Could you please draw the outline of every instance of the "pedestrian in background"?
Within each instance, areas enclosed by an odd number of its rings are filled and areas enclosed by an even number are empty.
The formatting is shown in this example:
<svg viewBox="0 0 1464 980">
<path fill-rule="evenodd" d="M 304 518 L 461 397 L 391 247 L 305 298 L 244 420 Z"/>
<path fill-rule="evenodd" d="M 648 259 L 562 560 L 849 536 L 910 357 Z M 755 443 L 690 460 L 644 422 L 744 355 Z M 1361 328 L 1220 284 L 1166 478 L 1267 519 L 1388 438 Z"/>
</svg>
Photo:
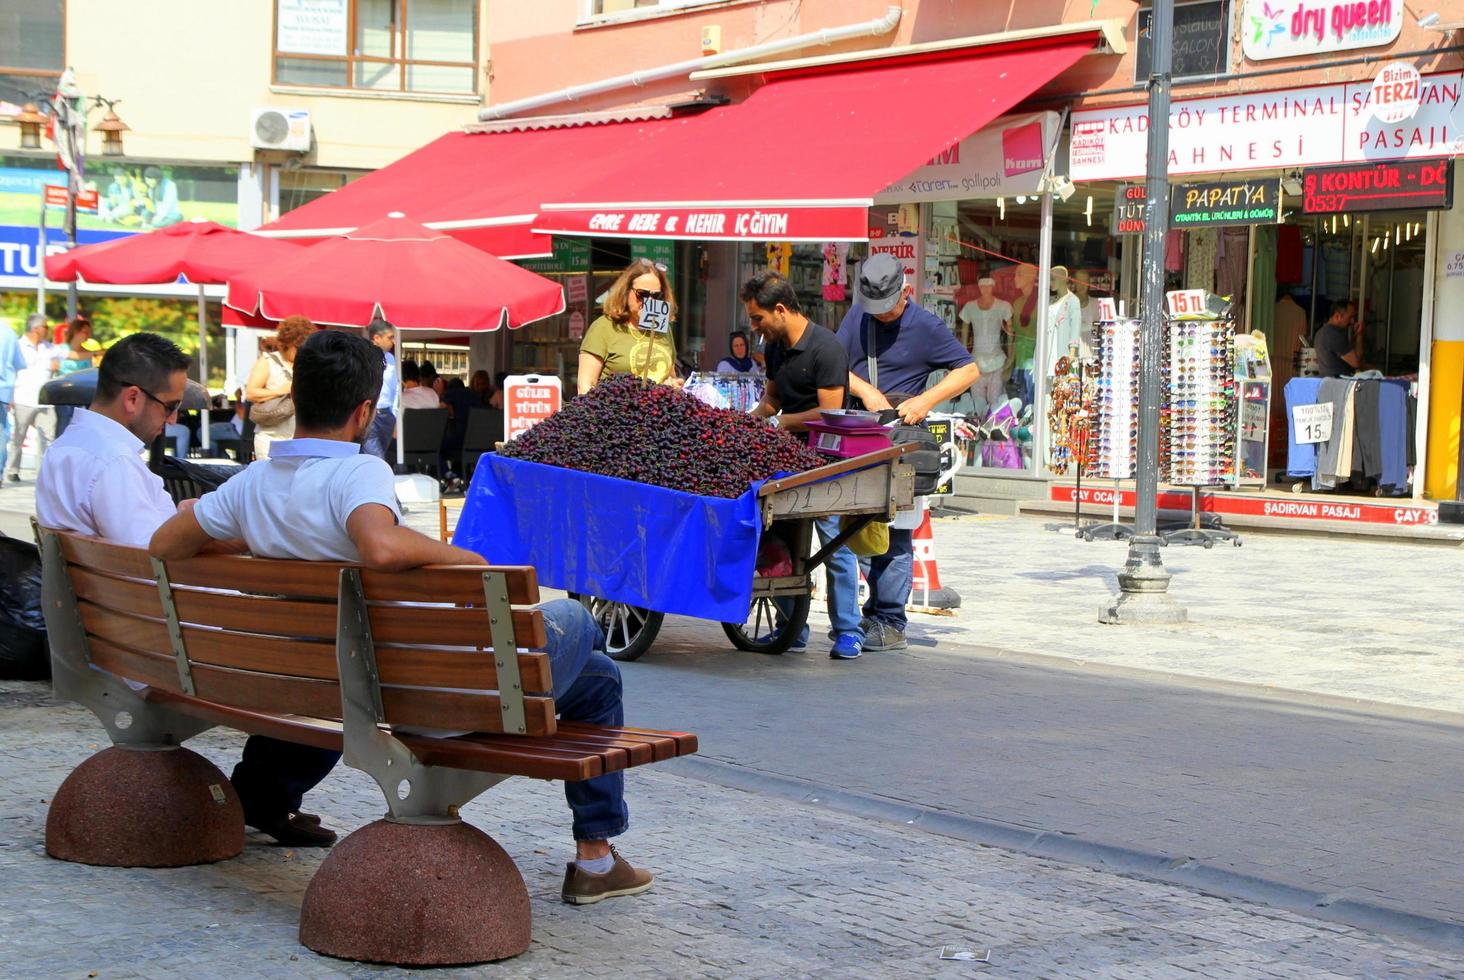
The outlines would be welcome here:
<svg viewBox="0 0 1464 980">
<path fill-rule="evenodd" d="M 367 327 L 367 336 L 371 343 L 383 353 L 385 363 L 383 372 L 382 387 L 377 403 L 377 413 L 366 435 L 363 446 L 364 451 L 390 462 L 389 453 L 395 433 L 400 394 L 400 384 L 397 360 L 394 353 L 396 333 L 392 325 L 381 319 L 376 319 Z"/>
<path fill-rule="evenodd" d="M 0 474 L 4 471 L 7 460 L 12 423 L 12 409 L 17 373 L 27 365 L 20 348 L 20 340 L 8 319 L 0 318 Z"/>
<path fill-rule="evenodd" d="M 278 349 L 266 352 L 255 362 L 245 386 L 245 395 L 253 407 L 251 413 L 255 424 L 254 451 L 256 459 L 269 458 L 269 445 L 274 441 L 293 438 L 294 414 L 291 387 L 293 376 L 293 364 L 298 348 L 315 330 L 314 324 L 305 316 L 293 315 L 282 320 L 274 337 Z"/>
<path fill-rule="evenodd" d="M 57 350 L 58 375 L 63 377 L 93 367 L 93 356 L 91 350 L 84 346 L 91 342 L 93 331 L 92 323 L 85 316 L 77 316 L 67 323 L 62 343 Z M 54 406 L 56 437 L 63 435 L 73 416 L 74 406 L 68 405 Z"/>
<path fill-rule="evenodd" d="M 19 482 L 19 471 L 22 460 L 22 448 L 29 429 L 35 428 L 37 435 L 37 467 L 54 435 L 55 423 L 52 407 L 40 405 L 40 389 L 55 373 L 58 361 L 55 349 L 47 340 L 47 322 L 44 314 L 36 313 L 28 316 L 25 333 L 18 344 L 25 365 L 18 370 L 13 393 L 14 429 L 11 435 L 5 474 L 10 482 Z"/>
<path fill-rule="evenodd" d="M 436 408 L 440 406 L 440 399 L 432 388 L 424 386 L 419 366 L 415 360 L 405 359 L 401 365 L 402 392 L 400 404 L 403 409 Z"/>
</svg>

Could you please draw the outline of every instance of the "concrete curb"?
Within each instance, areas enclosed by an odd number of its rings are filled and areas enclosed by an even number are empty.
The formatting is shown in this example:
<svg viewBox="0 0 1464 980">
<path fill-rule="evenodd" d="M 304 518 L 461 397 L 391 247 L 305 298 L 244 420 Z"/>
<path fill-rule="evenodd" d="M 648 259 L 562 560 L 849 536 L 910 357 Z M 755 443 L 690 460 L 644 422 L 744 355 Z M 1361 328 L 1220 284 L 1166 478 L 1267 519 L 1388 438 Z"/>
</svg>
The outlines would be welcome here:
<svg viewBox="0 0 1464 980">
<path fill-rule="evenodd" d="M 1330 893 L 1232 871 L 1205 862 L 1090 840 L 1068 834 L 953 813 L 898 800 L 851 793 L 801 779 L 700 756 L 670 760 L 665 769 L 687 777 L 733 789 L 771 796 L 858 817 L 911 826 L 918 830 L 978 844 L 1161 882 L 1213 895 L 1270 906 L 1312 918 L 1374 932 L 1401 936 L 1448 952 L 1464 952 L 1464 925 L 1350 897 L 1346 892 Z"/>
</svg>

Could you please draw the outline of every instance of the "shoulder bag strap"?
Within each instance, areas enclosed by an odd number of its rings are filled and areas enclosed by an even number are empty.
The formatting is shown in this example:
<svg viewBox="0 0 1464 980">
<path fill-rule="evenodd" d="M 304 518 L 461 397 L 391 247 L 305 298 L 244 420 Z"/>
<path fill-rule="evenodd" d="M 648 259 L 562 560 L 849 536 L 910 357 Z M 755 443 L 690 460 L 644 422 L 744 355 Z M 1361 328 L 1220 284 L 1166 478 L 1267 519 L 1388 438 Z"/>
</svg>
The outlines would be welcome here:
<svg viewBox="0 0 1464 980">
<path fill-rule="evenodd" d="M 870 385 L 879 391 L 877 360 L 875 342 L 875 321 L 872 315 L 865 313 L 867 325 L 866 354 Z"/>
</svg>

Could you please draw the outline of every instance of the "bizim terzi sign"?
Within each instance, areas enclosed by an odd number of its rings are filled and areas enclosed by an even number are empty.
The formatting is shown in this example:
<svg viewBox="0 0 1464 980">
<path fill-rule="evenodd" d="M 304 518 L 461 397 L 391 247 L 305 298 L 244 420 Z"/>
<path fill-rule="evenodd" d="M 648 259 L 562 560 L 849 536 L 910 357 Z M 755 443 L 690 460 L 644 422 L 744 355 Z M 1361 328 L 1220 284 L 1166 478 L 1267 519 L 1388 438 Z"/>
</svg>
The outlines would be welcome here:
<svg viewBox="0 0 1464 980">
<path fill-rule="evenodd" d="M 1279 222 L 1280 194 L 1279 179 L 1261 179 L 1177 185 L 1171 189 L 1170 226 L 1174 228 L 1204 227 L 1209 226 L 1270 224 Z"/>
</svg>

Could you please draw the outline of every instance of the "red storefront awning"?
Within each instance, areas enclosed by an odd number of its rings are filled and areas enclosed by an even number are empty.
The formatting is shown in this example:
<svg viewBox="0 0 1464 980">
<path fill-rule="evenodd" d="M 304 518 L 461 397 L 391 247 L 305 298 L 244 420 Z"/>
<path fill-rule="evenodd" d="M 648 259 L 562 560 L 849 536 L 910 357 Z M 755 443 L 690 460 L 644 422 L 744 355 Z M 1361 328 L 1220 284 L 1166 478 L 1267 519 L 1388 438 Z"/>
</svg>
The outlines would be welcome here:
<svg viewBox="0 0 1464 980">
<path fill-rule="evenodd" d="M 1034 40 L 931 59 L 868 63 L 775 76 L 743 102 L 665 125 L 643 140 L 635 157 L 620 166 L 599 166 L 592 180 L 576 182 L 572 194 L 545 193 L 535 232 L 593 236 L 797 241 L 864 240 L 868 233 L 866 212 L 876 193 L 1009 110 L 1093 49 L 1097 33 Z"/>
<path fill-rule="evenodd" d="M 491 132 L 450 133 L 386 167 L 284 215 L 261 232 L 310 242 L 337 236 L 395 212 L 504 258 L 549 254 L 548 233 L 629 238 L 644 237 L 704 240 L 864 240 L 868 234 L 866 211 L 875 194 L 1004 113 L 1068 68 L 1104 39 L 1097 30 L 873 61 L 777 73 L 742 103 L 677 116 L 667 108 L 641 119 L 634 111 L 605 121 L 527 120 Z"/>
</svg>

